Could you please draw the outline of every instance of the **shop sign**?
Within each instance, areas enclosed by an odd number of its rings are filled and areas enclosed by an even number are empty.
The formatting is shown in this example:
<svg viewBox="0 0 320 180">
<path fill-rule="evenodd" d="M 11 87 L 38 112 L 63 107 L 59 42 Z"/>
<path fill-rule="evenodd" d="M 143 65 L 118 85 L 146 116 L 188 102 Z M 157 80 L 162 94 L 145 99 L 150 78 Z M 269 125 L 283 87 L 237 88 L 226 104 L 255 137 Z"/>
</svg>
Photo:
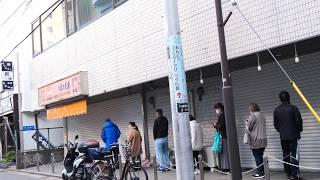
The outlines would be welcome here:
<svg viewBox="0 0 320 180">
<path fill-rule="evenodd" d="M 13 90 L 14 88 L 14 78 L 13 67 L 13 63 L 8 61 L 2 61 L 1 63 L 1 67 L 2 73 L 1 71 L 2 86 L 2 90 L 6 91 L 7 90 Z"/>
<path fill-rule="evenodd" d="M 42 87 L 38 89 L 38 96 L 39 106 L 44 106 L 53 103 L 68 99 L 82 95 L 88 95 L 88 78 L 87 73 L 88 72 L 83 72 L 83 71 L 68 77 Z"/>
</svg>

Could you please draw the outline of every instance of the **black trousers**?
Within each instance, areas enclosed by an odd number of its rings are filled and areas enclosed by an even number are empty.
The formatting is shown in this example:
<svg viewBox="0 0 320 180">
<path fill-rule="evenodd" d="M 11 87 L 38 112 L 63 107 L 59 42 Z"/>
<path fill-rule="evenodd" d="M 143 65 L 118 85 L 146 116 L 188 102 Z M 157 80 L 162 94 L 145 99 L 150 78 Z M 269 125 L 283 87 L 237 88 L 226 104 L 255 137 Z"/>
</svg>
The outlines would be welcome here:
<svg viewBox="0 0 320 180">
<path fill-rule="evenodd" d="M 200 153 L 200 151 L 193 151 L 193 156 L 194 162 L 198 162 L 200 161 L 198 159 L 198 157 Z M 197 167 L 198 169 L 199 167 L 199 163 L 197 165 L 197 166 L 194 167 L 196 168 Z"/>
<path fill-rule="evenodd" d="M 262 163 L 263 164 L 263 157 L 265 149 L 266 148 L 261 148 L 259 149 L 252 149 L 253 155 L 255 159 L 256 163 L 256 165 L 257 167 L 261 165 Z M 264 166 L 262 165 L 262 166 L 257 169 L 257 173 L 261 175 L 264 175 Z"/>
<path fill-rule="evenodd" d="M 281 143 L 283 154 L 284 161 L 292 164 L 299 165 L 299 163 L 297 159 L 296 160 L 297 150 L 297 140 L 293 140 L 295 141 L 281 141 Z M 297 177 L 298 169 L 297 167 L 292 166 L 285 164 L 284 163 L 284 168 L 286 173 L 288 177 Z"/>
</svg>

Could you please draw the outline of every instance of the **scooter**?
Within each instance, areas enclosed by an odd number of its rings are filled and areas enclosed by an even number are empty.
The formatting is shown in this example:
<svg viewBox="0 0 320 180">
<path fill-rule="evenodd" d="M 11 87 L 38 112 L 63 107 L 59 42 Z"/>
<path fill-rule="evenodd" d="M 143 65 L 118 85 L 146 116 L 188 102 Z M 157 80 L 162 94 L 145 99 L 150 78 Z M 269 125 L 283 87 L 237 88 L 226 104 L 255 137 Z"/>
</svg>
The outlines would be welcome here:
<svg viewBox="0 0 320 180">
<path fill-rule="evenodd" d="M 97 141 L 90 141 L 83 143 L 82 142 L 79 146 L 76 142 L 76 139 L 77 141 L 79 137 L 77 134 L 75 137 L 74 143 L 73 143 L 69 141 L 65 146 L 67 149 L 67 153 L 64 160 L 64 169 L 62 173 L 62 179 L 65 180 L 74 179 L 87 180 L 91 179 L 91 174 L 87 171 L 86 164 L 88 157 L 88 149 L 91 148 L 98 148 L 99 146 L 99 142 Z"/>
</svg>

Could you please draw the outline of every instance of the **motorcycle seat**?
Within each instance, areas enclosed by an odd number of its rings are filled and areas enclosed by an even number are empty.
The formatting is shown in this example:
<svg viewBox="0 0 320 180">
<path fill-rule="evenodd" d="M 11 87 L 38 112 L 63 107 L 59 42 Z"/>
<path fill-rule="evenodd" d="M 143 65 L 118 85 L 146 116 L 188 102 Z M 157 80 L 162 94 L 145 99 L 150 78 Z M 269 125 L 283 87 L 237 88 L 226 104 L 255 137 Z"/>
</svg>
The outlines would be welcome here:
<svg viewBox="0 0 320 180">
<path fill-rule="evenodd" d="M 90 159 L 95 160 L 104 160 L 106 156 L 112 155 L 111 151 L 107 150 L 109 149 L 103 148 L 89 148 L 88 150 L 88 154 L 90 158 Z"/>
</svg>

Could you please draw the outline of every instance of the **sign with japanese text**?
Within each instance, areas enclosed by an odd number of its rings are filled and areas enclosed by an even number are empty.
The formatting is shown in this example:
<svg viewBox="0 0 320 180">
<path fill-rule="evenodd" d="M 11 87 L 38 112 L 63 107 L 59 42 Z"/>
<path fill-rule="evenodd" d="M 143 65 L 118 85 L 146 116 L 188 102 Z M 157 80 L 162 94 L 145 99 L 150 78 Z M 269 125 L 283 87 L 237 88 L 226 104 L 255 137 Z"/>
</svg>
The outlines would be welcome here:
<svg viewBox="0 0 320 180">
<path fill-rule="evenodd" d="M 14 88 L 14 79 L 13 66 L 12 62 L 6 61 L 2 61 L 1 64 L 1 72 L 2 84 L 2 88 L 4 91 L 7 90 L 13 90 Z"/>
<path fill-rule="evenodd" d="M 173 35 L 169 37 L 168 42 L 168 54 L 170 62 L 169 61 L 170 71 L 170 77 L 173 83 L 174 88 L 175 92 L 175 97 L 177 108 L 177 112 L 180 113 L 188 112 L 189 110 L 188 98 L 186 82 L 186 77 L 184 67 L 182 48 L 180 35 Z"/>
<path fill-rule="evenodd" d="M 88 95 L 88 81 L 87 72 L 80 72 L 76 74 L 75 74 L 64 79 L 62 79 L 48 85 L 42 87 L 38 89 L 38 96 L 39 106 L 43 106 L 60 101 L 68 99 L 82 95 Z"/>
</svg>

